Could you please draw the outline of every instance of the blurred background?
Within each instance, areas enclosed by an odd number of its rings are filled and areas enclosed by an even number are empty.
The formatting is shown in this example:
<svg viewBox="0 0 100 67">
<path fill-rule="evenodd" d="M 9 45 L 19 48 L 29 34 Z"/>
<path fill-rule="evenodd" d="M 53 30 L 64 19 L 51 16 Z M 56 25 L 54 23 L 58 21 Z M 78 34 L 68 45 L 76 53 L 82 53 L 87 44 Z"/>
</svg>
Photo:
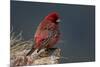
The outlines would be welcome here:
<svg viewBox="0 0 100 67">
<path fill-rule="evenodd" d="M 83 5 L 65 4 L 46 3 L 34 2 L 33 2 L 15 1 L 11 0 L 11 28 L 13 25 L 13 29 L 16 34 L 16 35 L 21 31 L 23 31 L 22 35 L 24 40 L 34 39 L 33 38 L 33 37 L 37 27 L 39 24 L 44 18 L 44 17 L 50 13 L 55 11 L 59 13 L 61 22 L 60 23 L 61 38 L 59 42 L 55 47 L 60 48 L 61 48 L 61 55 L 62 53 L 61 63 L 78 62 L 94 61 L 95 59 L 95 6 Z"/>
</svg>

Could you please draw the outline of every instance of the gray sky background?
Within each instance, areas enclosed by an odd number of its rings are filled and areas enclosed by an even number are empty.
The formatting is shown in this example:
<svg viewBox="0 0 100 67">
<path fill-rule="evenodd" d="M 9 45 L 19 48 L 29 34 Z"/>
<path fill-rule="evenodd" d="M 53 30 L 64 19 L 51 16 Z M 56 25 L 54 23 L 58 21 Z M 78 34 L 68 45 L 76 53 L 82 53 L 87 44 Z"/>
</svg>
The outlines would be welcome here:
<svg viewBox="0 0 100 67">
<path fill-rule="evenodd" d="M 35 31 L 38 25 L 43 19 L 43 18 L 51 12 L 55 11 L 59 13 L 61 21 L 60 23 L 61 39 L 59 43 L 55 46 L 61 48 L 62 52 L 62 56 L 69 58 L 66 60 L 67 59 L 62 59 L 61 61 L 62 63 L 69 62 L 73 62 L 90 61 L 94 61 L 95 57 L 95 40 L 94 42 L 95 36 L 95 28 L 94 30 L 95 22 L 95 7 L 93 6 L 84 5 L 79 5 L 63 4 L 47 3 L 30 2 L 18 1 L 12 1 L 11 4 L 11 26 L 13 26 L 15 32 L 18 33 L 21 31 L 23 31 L 23 38 L 26 40 L 33 38 L 34 34 Z"/>
</svg>

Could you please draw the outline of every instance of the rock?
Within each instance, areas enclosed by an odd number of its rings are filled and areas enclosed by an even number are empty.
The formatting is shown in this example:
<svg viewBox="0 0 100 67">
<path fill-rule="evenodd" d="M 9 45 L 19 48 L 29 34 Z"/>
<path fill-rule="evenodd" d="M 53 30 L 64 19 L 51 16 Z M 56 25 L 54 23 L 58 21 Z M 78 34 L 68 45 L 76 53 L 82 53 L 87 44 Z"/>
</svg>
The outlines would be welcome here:
<svg viewBox="0 0 100 67">
<path fill-rule="evenodd" d="M 38 52 L 40 53 L 37 53 L 37 50 L 33 52 L 34 53 L 30 56 L 25 56 L 25 54 L 30 50 L 24 50 L 20 52 L 18 52 L 12 55 L 11 58 L 11 65 L 12 67 L 17 66 L 25 66 L 29 65 L 27 66 L 32 65 L 38 65 L 51 64 L 56 64 L 60 63 L 61 51 L 61 49 L 57 48 L 49 48 L 48 50 L 42 49 Z"/>
</svg>

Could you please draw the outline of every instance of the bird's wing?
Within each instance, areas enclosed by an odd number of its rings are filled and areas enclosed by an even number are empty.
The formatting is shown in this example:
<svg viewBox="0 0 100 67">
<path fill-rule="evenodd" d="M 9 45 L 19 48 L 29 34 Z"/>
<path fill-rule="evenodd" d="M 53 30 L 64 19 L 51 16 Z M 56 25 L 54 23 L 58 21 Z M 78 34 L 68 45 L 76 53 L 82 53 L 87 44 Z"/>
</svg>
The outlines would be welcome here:
<svg viewBox="0 0 100 67">
<path fill-rule="evenodd" d="M 39 52 L 41 49 L 46 47 L 52 38 L 53 37 L 57 35 L 58 33 L 55 29 L 55 31 L 48 30 L 48 37 L 43 40 L 41 44 L 41 47 L 39 48 L 37 52 Z"/>
<path fill-rule="evenodd" d="M 41 46 L 37 51 L 38 52 L 42 49 L 46 47 L 52 38 L 53 37 L 57 35 L 58 33 L 55 29 L 55 31 L 48 30 L 48 37 L 42 41 Z M 34 44 L 31 49 L 27 54 L 26 56 L 31 55 L 36 49 L 34 47 L 35 43 L 35 39 L 34 41 Z"/>
</svg>

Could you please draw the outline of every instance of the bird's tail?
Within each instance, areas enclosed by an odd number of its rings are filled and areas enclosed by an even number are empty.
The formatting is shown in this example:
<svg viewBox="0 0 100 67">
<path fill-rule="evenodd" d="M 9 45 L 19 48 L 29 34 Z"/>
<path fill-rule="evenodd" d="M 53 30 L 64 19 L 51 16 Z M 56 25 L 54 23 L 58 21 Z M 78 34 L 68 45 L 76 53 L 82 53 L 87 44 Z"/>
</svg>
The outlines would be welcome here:
<svg viewBox="0 0 100 67">
<path fill-rule="evenodd" d="M 36 49 L 33 47 L 31 49 L 26 55 L 27 56 L 31 55 Z"/>
</svg>

